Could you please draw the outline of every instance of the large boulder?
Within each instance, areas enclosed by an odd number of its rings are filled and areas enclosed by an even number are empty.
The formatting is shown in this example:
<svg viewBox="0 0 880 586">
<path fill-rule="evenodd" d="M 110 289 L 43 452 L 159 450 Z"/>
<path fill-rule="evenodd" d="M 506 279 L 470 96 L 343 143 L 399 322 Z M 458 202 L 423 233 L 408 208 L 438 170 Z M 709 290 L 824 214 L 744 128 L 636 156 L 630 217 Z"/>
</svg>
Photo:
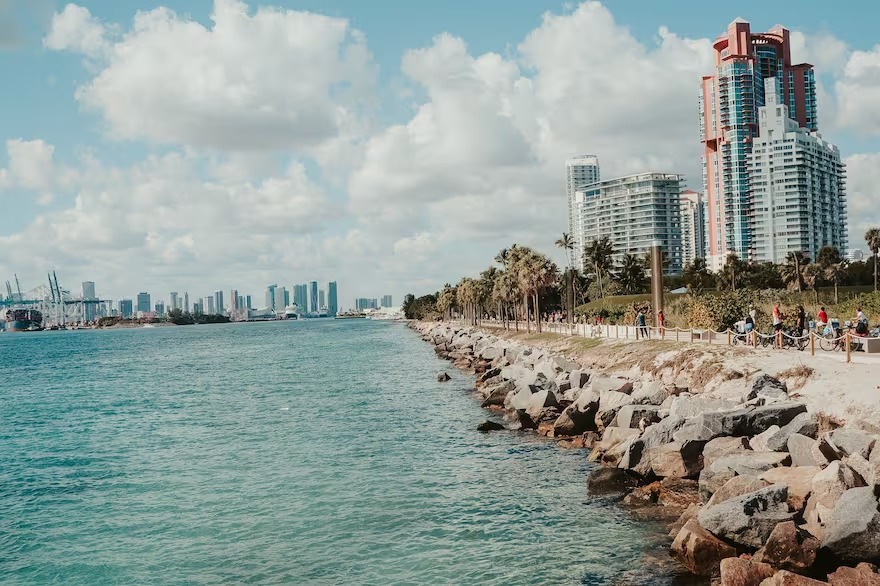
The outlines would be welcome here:
<svg viewBox="0 0 880 586">
<path fill-rule="evenodd" d="M 436 377 L 438 382 L 445 382 L 450 380 L 451 378 L 449 374 L 445 372 L 439 372 Z"/>
<path fill-rule="evenodd" d="M 872 487 L 859 487 L 844 491 L 825 521 L 826 529 L 822 545 L 841 559 L 858 561 L 874 559 L 880 557 L 880 512 L 878 512 L 878 502 Z"/>
<path fill-rule="evenodd" d="M 754 560 L 735 557 L 731 557 L 722 560 L 720 564 L 720 586 L 759 586 L 762 581 L 773 576 L 775 572 L 774 568 L 768 564 L 759 562 Z"/>
<path fill-rule="evenodd" d="M 632 392 L 633 386 L 632 382 L 626 379 L 617 377 L 599 376 L 593 375 L 590 382 L 590 387 L 594 392 L 599 393 L 610 391 L 628 394 Z"/>
<path fill-rule="evenodd" d="M 526 407 L 526 411 L 533 419 L 537 420 L 540 416 L 543 410 L 548 407 L 558 407 L 559 404 L 554 393 L 548 390 L 541 390 L 532 394 L 528 406 Z"/>
<path fill-rule="evenodd" d="M 832 586 L 876 586 L 880 585 L 880 576 L 877 571 L 877 567 L 872 564 L 863 562 L 854 567 L 839 567 L 832 573 L 827 575 L 828 583 Z"/>
<path fill-rule="evenodd" d="M 611 425 L 615 418 L 619 409 L 625 405 L 631 404 L 632 400 L 631 396 L 623 392 L 608 390 L 604 390 L 599 393 L 599 406 L 596 418 L 597 423 L 606 426 Z"/>
<path fill-rule="evenodd" d="M 709 441 L 705 446 L 703 451 L 704 467 L 708 468 L 719 458 L 730 454 L 741 453 L 749 449 L 749 439 L 745 437 L 719 437 Z"/>
<path fill-rule="evenodd" d="M 876 441 L 876 437 L 859 430 L 843 427 L 830 432 L 829 436 L 837 450 L 838 457 L 842 458 L 846 456 L 857 454 L 866 459 L 868 459 Z"/>
<path fill-rule="evenodd" d="M 738 436 L 747 435 L 747 423 L 750 412 L 744 408 L 725 411 L 714 411 L 702 413 L 690 418 L 673 436 L 676 441 L 708 441 L 721 436 Z"/>
<path fill-rule="evenodd" d="M 797 527 L 794 521 L 786 521 L 776 525 L 770 534 L 765 544 L 756 554 L 753 559 L 767 563 L 777 568 L 799 572 L 803 572 L 814 564 L 821 543 L 808 532 Z"/>
<path fill-rule="evenodd" d="M 662 384 L 657 381 L 648 381 L 643 383 L 636 389 L 632 393 L 633 403 L 643 405 L 655 405 L 660 406 L 666 399 L 669 395 L 668 391 L 664 388 Z"/>
<path fill-rule="evenodd" d="M 731 410 L 737 408 L 737 403 L 733 401 L 718 399 L 712 399 L 696 395 L 683 394 L 671 398 L 668 406 L 670 416 L 685 419 L 698 416 L 703 413 L 710 412 Z"/>
<path fill-rule="evenodd" d="M 554 424 L 554 436 L 570 436 L 579 435 L 588 431 L 596 431 L 595 417 L 598 406 L 598 402 L 586 404 L 586 410 L 579 410 L 577 403 L 571 405 L 565 408 L 557 419 Z"/>
<path fill-rule="evenodd" d="M 750 451 L 740 454 L 730 454 L 717 459 L 713 463 L 711 467 L 712 471 L 719 471 L 725 469 L 733 470 L 737 474 L 742 475 L 746 474 L 758 476 L 763 472 L 775 467 L 788 465 L 790 461 L 789 455 L 785 453 L 773 452 L 758 452 Z"/>
<path fill-rule="evenodd" d="M 831 510 L 844 493 L 850 489 L 864 485 L 863 479 L 844 463 L 835 460 L 814 476 L 811 482 L 812 494 L 815 498 L 818 519 L 824 523 Z"/>
<path fill-rule="evenodd" d="M 805 405 L 801 403 L 787 402 L 785 403 L 777 403 L 756 407 L 750 411 L 747 423 L 748 427 L 745 433 L 739 435 L 747 435 L 751 436 L 759 434 L 765 431 L 774 425 L 782 427 L 790 423 L 797 416 L 808 411 Z"/>
<path fill-rule="evenodd" d="M 675 442 L 646 450 L 634 470 L 639 474 L 645 477 L 651 476 L 685 478 L 697 476 L 702 468 L 702 455 L 703 444 L 698 442 L 688 442 L 683 444 Z"/>
<path fill-rule="evenodd" d="M 828 586 L 826 582 L 816 580 L 785 570 L 781 570 L 775 574 L 770 578 L 766 579 L 760 583 L 760 586 Z"/>
<path fill-rule="evenodd" d="M 683 565 L 692 573 L 699 576 L 717 576 L 720 572 L 720 563 L 723 559 L 733 557 L 737 555 L 735 548 L 714 536 L 700 525 L 697 519 L 690 519 L 680 530 L 674 540 L 670 551 L 671 555 Z"/>
<path fill-rule="evenodd" d="M 503 406 L 507 396 L 510 392 L 515 390 L 515 384 L 511 381 L 505 381 L 491 388 L 485 398 L 481 405 L 483 408 L 494 406 Z"/>
<path fill-rule="evenodd" d="M 794 434 L 798 434 L 815 439 L 818 434 L 818 423 L 815 414 L 809 413 L 800 413 L 787 424 L 783 426 L 767 440 L 767 448 L 774 451 L 786 451 L 789 438 Z"/>
<path fill-rule="evenodd" d="M 477 430 L 483 432 L 504 430 L 505 429 L 503 425 L 493 421 L 487 420 L 477 426 Z"/>
<path fill-rule="evenodd" d="M 747 547 L 758 548 L 765 543 L 776 524 L 793 519 L 795 513 L 789 511 L 786 503 L 787 497 L 787 489 L 785 485 L 777 484 L 726 501 L 717 505 L 706 507 L 697 515 L 701 525 L 716 536 Z"/>
<path fill-rule="evenodd" d="M 640 425 L 644 422 L 645 426 L 661 421 L 658 414 L 659 406 L 653 405 L 643 405 L 629 404 L 621 406 L 617 414 L 617 426 L 627 428 L 640 429 Z"/>
<path fill-rule="evenodd" d="M 880 485 L 880 461 L 875 460 L 871 461 L 866 459 L 859 454 L 853 454 L 844 458 L 842 462 L 859 475 L 866 485 L 871 486 L 876 486 Z"/>
<path fill-rule="evenodd" d="M 798 466 L 806 466 L 810 467 L 827 465 L 829 461 L 819 449 L 819 445 L 818 441 L 797 433 L 793 433 L 787 440 L 787 449 L 791 456 L 793 465 Z"/>
<path fill-rule="evenodd" d="M 821 470 L 817 467 L 805 466 L 796 466 L 794 467 L 778 467 L 772 468 L 760 474 L 759 478 L 771 484 L 781 483 L 788 486 L 788 502 L 790 509 L 799 511 L 803 509 L 812 491 L 812 481 L 815 475 Z"/>
<path fill-rule="evenodd" d="M 769 448 L 768 441 L 771 437 L 781 429 L 778 425 L 773 425 L 763 432 L 751 438 L 749 444 L 752 450 L 761 452 L 766 451 L 774 451 Z"/>
<path fill-rule="evenodd" d="M 636 429 L 613 426 L 605 428 L 599 445 L 599 449 L 606 452 L 612 449 L 616 446 L 635 436 L 638 436 L 640 432 Z"/>
<path fill-rule="evenodd" d="M 713 493 L 711 497 L 706 504 L 707 507 L 716 505 L 737 497 L 757 491 L 770 485 L 771 484 L 752 475 L 739 475 L 731 478 L 726 483 Z"/>
<path fill-rule="evenodd" d="M 579 389 L 584 388 L 588 384 L 590 377 L 590 372 L 583 370 L 577 369 L 571 371 L 568 378 L 572 389 Z"/>
<path fill-rule="evenodd" d="M 674 518 L 679 516 L 683 511 L 699 502 L 697 491 L 697 484 L 695 480 L 673 477 L 668 477 L 637 488 L 628 494 L 623 501 L 624 504 L 632 506 L 653 505 L 657 506 L 652 512 L 653 517 L 663 517 L 672 514 Z"/>
<path fill-rule="evenodd" d="M 744 402 L 750 401 L 759 397 L 771 400 L 788 400 L 788 393 L 786 383 L 766 374 L 764 374 L 754 380 L 751 390 L 742 398 Z"/>
<path fill-rule="evenodd" d="M 531 390 L 528 386 L 521 386 L 514 391 L 507 394 L 504 401 L 503 406 L 508 409 L 521 410 L 527 410 L 531 403 L 533 394 Z"/>
<path fill-rule="evenodd" d="M 587 480 L 587 485 L 588 493 L 593 496 L 606 495 L 621 495 L 631 490 L 636 487 L 638 483 L 635 477 L 623 470 L 617 468 L 599 467 L 592 470 L 589 474 Z"/>
</svg>

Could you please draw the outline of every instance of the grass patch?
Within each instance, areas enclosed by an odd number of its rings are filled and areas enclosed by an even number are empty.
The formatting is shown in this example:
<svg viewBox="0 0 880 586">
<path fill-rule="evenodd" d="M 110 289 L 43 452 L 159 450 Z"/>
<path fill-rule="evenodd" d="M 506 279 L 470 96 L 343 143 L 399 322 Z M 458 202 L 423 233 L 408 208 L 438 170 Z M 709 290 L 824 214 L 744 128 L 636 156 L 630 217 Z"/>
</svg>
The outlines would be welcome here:
<svg viewBox="0 0 880 586">
<path fill-rule="evenodd" d="M 602 340 L 597 338 L 584 338 L 582 339 L 574 340 L 570 347 L 570 351 L 584 351 L 594 349 L 602 344 Z"/>
<path fill-rule="evenodd" d="M 780 372 L 776 375 L 776 378 L 785 379 L 789 389 L 789 391 L 795 391 L 802 388 L 814 373 L 814 369 L 802 364 L 801 365 L 795 366 Z"/>
</svg>

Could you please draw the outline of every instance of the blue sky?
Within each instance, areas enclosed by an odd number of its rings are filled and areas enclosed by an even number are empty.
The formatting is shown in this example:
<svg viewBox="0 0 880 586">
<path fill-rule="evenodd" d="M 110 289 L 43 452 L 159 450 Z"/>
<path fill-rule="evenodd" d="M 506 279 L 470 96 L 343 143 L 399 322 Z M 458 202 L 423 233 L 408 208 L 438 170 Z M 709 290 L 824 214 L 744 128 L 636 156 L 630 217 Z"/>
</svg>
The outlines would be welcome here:
<svg viewBox="0 0 880 586">
<path fill-rule="evenodd" d="M 874 24 L 880 11 L 872 2 L 849 2 L 845 12 L 832 2 L 804 1 L 796 3 L 738 2 L 734 13 L 722 2 L 609 0 L 603 4 L 488 0 L 434 2 L 331 0 L 314 1 L 252 0 L 244 7 L 230 0 L 135 2 L 82 0 L 72 7 L 52 0 L 0 0 L 0 70 L 6 90 L 0 94 L 0 142 L 21 141 L 0 151 L 0 246 L 0 282 L 16 273 L 33 284 L 52 267 L 71 289 L 83 279 L 96 280 L 101 296 L 118 299 L 148 288 L 160 299 L 170 290 L 190 290 L 194 296 L 234 287 L 260 297 L 264 284 L 337 279 L 342 299 L 428 291 L 488 264 L 497 249 L 515 241 L 547 250 L 566 225 L 561 166 L 566 155 L 589 151 L 601 156 L 603 175 L 652 167 L 688 174 L 690 187 L 698 188 L 699 152 L 696 130 L 696 89 L 700 73 L 708 73 L 708 44 L 737 16 L 749 20 L 756 31 L 781 23 L 798 34 L 804 57 L 815 64 L 821 82 L 820 131 L 839 146 L 849 165 L 852 246 L 866 223 L 880 221 L 871 187 L 880 177 L 880 118 L 872 106 L 880 93 L 880 53 Z M 210 16 L 223 4 L 228 25 L 218 35 Z M 134 29 L 135 6 L 153 16 Z M 329 17 L 319 22 L 306 21 L 304 10 Z M 290 30 L 307 31 L 288 39 Z"/>
</svg>

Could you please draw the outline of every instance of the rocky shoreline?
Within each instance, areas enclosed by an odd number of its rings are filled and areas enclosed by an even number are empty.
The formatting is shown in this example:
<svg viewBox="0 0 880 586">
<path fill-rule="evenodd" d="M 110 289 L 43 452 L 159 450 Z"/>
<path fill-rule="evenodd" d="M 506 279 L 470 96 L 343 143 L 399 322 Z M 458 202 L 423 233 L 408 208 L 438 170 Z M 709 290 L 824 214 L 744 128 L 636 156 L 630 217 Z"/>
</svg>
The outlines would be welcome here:
<svg viewBox="0 0 880 586">
<path fill-rule="evenodd" d="M 480 426 L 485 431 L 500 429 L 529 430 L 556 439 L 562 446 L 590 449 L 590 460 L 600 463 L 587 478 L 590 495 L 621 495 L 623 504 L 648 517 L 670 519 L 670 555 L 691 572 L 725 586 L 830 584 L 837 586 L 880 584 L 876 563 L 880 558 L 880 447 L 874 434 L 844 425 L 813 411 L 789 393 L 785 383 L 762 372 L 740 380 L 743 392 L 738 400 L 712 398 L 691 391 L 686 376 L 667 380 L 657 374 L 630 378 L 607 376 L 559 355 L 477 329 L 435 322 L 410 324 L 433 347 L 438 356 L 475 375 L 483 407 L 501 414 L 503 425 L 489 420 Z"/>
</svg>

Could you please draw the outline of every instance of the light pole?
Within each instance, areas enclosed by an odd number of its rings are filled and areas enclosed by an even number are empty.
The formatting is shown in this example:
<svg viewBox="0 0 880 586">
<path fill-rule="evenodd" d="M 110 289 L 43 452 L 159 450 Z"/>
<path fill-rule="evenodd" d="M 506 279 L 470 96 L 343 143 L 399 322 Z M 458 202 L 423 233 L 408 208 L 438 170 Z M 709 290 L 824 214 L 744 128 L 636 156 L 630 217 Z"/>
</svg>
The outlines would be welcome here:
<svg viewBox="0 0 880 586">
<path fill-rule="evenodd" d="M 658 240 L 653 240 L 651 248 L 651 279 L 652 303 L 654 314 L 655 325 L 660 326 L 658 316 L 663 309 L 663 282 L 662 259 L 662 243 Z"/>
</svg>

